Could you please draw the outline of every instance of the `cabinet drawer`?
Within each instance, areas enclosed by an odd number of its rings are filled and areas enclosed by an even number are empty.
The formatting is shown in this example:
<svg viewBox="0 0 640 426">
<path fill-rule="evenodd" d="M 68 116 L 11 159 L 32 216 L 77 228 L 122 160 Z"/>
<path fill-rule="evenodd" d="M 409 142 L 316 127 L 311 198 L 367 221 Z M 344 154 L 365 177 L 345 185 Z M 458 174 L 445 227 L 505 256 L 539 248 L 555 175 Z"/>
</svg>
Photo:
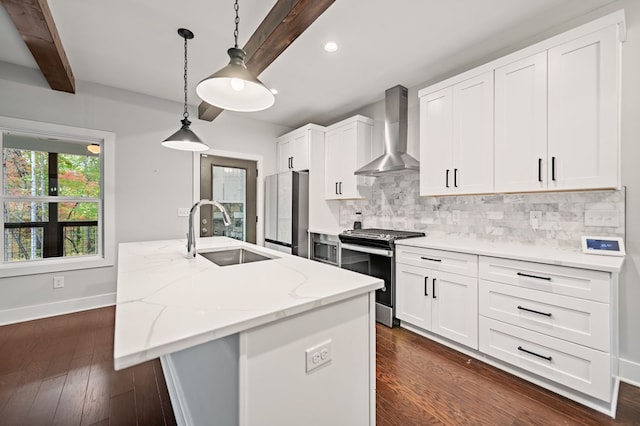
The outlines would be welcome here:
<svg viewBox="0 0 640 426">
<path fill-rule="evenodd" d="M 483 279 L 543 291 L 607 303 L 610 299 L 610 273 L 606 272 L 561 266 L 491 257 L 481 256 L 479 262 L 479 277 Z"/>
<path fill-rule="evenodd" d="M 480 280 L 479 309 L 481 315 L 551 336 L 563 339 L 609 353 L 610 343 L 610 326 L 609 305 L 604 303 L 581 299 L 502 284 L 484 280 Z"/>
<path fill-rule="evenodd" d="M 477 269 L 478 259 L 477 255 L 447 251 L 396 245 L 396 261 L 399 263 L 428 268 L 432 270 L 455 273 L 470 276 L 477 276 Z"/>
<path fill-rule="evenodd" d="M 611 394 L 610 390 L 611 384 L 610 357 L 607 353 L 588 348 L 480 316 L 479 343 L 480 351 L 491 356 L 538 375 L 610 403 Z"/>
</svg>

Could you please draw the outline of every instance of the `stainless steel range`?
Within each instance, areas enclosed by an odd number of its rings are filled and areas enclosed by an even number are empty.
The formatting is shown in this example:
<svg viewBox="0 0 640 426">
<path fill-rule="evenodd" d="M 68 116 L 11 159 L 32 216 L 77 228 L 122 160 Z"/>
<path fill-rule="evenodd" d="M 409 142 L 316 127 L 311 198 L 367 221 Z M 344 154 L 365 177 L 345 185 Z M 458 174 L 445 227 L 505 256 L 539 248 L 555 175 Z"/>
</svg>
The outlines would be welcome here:
<svg viewBox="0 0 640 426">
<path fill-rule="evenodd" d="M 393 327 L 395 318 L 395 241 L 401 239 L 425 236 L 424 232 L 405 231 L 371 228 L 348 230 L 338 235 L 341 242 L 341 267 L 350 270 L 383 279 L 385 283 L 384 287 L 376 291 L 376 320 L 389 327 Z"/>
</svg>

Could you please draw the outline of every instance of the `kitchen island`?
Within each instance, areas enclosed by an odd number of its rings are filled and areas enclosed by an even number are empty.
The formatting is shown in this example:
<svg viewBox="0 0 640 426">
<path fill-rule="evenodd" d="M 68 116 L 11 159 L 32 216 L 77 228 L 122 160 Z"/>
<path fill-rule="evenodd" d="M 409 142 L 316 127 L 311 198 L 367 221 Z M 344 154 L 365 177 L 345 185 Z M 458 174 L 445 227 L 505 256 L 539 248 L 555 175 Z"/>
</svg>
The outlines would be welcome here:
<svg viewBox="0 0 640 426">
<path fill-rule="evenodd" d="M 381 280 L 223 237 L 198 239 L 198 253 L 240 248 L 265 256 L 266 260 L 220 266 L 199 254 L 193 259 L 187 259 L 185 240 L 156 241 L 120 244 L 119 251 L 114 356 L 114 367 L 120 369 L 160 357 L 178 424 L 239 425 L 270 424 L 375 424 L 375 308 L 374 291 L 384 285 Z"/>
</svg>

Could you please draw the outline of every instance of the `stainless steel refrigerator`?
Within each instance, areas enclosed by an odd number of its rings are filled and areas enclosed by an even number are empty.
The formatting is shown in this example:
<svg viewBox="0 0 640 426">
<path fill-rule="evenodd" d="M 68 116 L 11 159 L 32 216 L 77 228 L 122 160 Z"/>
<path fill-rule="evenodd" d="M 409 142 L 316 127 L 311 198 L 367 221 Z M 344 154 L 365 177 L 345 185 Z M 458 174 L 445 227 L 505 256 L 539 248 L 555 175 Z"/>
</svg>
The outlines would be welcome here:
<svg viewBox="0 0 640 426">
<path fill-rule="evenodd" d="M 292 171 L 268 176 L 265 179 L 265 247 L 308 258 L 308 233 L 309 179 L 308 172 L 299 172 Z"/>
</svg>

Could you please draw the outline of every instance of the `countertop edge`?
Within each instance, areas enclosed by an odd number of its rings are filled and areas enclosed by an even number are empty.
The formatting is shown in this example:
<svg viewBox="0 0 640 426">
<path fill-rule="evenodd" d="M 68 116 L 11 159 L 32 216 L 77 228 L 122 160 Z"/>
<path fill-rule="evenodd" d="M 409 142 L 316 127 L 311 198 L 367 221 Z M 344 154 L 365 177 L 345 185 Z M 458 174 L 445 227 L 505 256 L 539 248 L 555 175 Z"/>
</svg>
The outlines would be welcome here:
<svg viewBox="0 0 640 426">
<path fill-rule="evenodd" d="M 434 238 L 428 237 L 411 238 L 396 241 L 396 245 L 441 250 L 472 254 L 484 256 L 503 258 L 547 264 L 618 273 L 621 271 L 624 261 L 624 256 L 608 256 L 596 255 L 547 247 L 542 247 L 512 243 L 499 243 L 488 241 L 465 239 L 454 239 Z"/>
</svg>

